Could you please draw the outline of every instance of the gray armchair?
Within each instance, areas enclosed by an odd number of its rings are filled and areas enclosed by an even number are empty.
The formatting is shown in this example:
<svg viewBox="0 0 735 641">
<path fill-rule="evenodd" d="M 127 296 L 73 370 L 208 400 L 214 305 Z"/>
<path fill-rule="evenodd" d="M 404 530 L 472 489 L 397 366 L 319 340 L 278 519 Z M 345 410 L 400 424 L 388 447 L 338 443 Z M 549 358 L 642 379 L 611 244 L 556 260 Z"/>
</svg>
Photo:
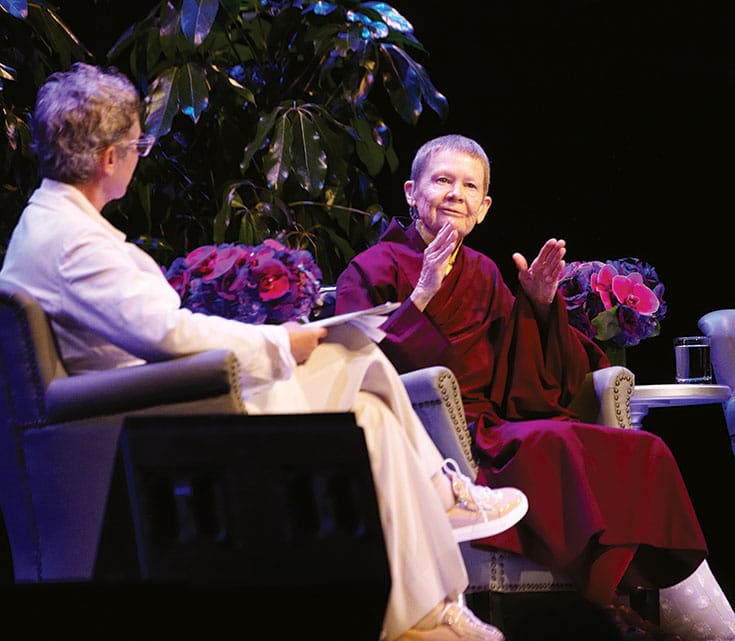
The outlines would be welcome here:
<svg viewBox="0 0 735 641">
<path fill-rule="evenodd" d="M 453 373 L 445 367 L 432 367 L 401 375 L 415 409 L 435 443 L 444 456 L 456 459 L 464 474 L 474 479 L 477 474 L 477 465 L 470 448 L 471 442 L 458 383 Z M 488 592 L 492 595 L 525 592 L 574 591 L 574 587 L 563 574 L 537 564 L 523 557 L 500 550 L 475 548 L 468 541 L 461 546 L 469 576 L 468 594 Z M 574 400 L 573 405 L 580 418 L 588 422 L 631 429 L 630 400 L 634 385 L 634 374 L 624 367 L 614 366 L 596 371 L 588 376 L 582 390 Z"/>
<path fill-rule="evenodd" d="M 710 312 L 702 316 L 697 323 L 701 332 L 710 338 L 710 350 L 714 379 L 716 383 L 729 386 L 731 390 L 735 390 L 735 309 L 719 309 Z M 735 455 L 735 394 L 722 404 L 733 452 Z"/>
<path fill-rule="evenodd" d="M 58 352 L 52 329 L 39 303 L 23 289 L 0 280 L 0 506 L 12 557 L 14 581 L 23 582 L 91 579 L 93 573 L 120 431 L 126 416 L 162 414 L 184 414 L 245 413 L 240 392 L 239 364 L 233 353 L 222 350 L 206 352 L 174 360 L 83 375 L 68 376 Z"/>
<path fill-rule="evenodd" d="M 391 580 L 364 438 L 350 413 L 247 416 L 241 397 L 239 362 L 232 351 L 215 350 L 166 361 L 82 375 L 67 375 L 56 345 L 53 329 L 38 302 L 22 289 L 0 280 L 0 565 L 0 586 L 14 585 L 2 593 L 5 623 L 26 626 L 31 637 L 134 638 L 145 635 L 171 638 L 224 636 L 245 617 L 278 618 L 287 589 L 294 589 L 289 620 L 277 624 L 284 638 L 338 640 L 360 618 L 354 641 L 373 641 L 378 638 Z M 333 606 L 327 621 L 315 616 L 327 601 Z"/>
</svg>

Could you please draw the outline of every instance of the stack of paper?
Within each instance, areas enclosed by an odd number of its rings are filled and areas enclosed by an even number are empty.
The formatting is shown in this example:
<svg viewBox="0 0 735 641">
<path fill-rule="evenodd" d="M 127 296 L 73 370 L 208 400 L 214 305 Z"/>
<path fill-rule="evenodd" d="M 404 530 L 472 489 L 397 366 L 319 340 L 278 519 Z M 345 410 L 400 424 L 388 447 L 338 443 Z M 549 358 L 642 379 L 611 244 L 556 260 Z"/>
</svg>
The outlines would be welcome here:
<svg viewBox="0 0 735 641">
<path fill-rule="evenodd" d="M 386 315 L 392 312 L 401 305 L 397 302 L 387 302 L 382 304 L 368 309 L 351 312 L 317 320 L 308 324 L 317 327 L 328 327 L 344 323 L 348 323 L 359 328 L 369 337 L 378 344 L 384 337 L 385 333 L 379 328 L 385 320 Z"/>
</svg>

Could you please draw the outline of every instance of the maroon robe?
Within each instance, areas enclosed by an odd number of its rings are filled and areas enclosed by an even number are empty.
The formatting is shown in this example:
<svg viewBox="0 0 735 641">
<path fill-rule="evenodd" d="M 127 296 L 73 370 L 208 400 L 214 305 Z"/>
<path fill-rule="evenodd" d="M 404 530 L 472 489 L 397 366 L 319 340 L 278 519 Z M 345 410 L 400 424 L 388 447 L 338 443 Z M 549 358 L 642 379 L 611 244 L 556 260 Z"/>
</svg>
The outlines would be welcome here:
<svg viewBox="0 0 735 641">
<path fill-rule="evenodd" d="M 418 280 L 426 245 L 412 224 L 405 229 L 395 218 L 379 243 L 355 257 L 338 279 L 336 313 L 344 313 L 395 300 L 403 303 L 381 327 L 388 334 L 380 345 L 401 373 L 430 365 L 447 365 L 458 378 L 480 468 L 477 482 L 491 487 L 516 486 L 528 495 L 530 507 L 527 516 L 512 529 L 474 544 L 506 549 L 567 573 L 582 589 L 587 585 L 592 561 L 608 548 L 635 546 L 636 552 L 625 576 L 631 584 L 658 588 L 671 585 L 690 575 L 707 555 L 706 543 L 678 466 L 666 443 L 651 433 L 582 423 L 567 407 L 589 371 L 610 364 L 600 348 L 568 324 L 566 308 L 557 295 L 546 326 L 540 329 L 529 300 L 521 293 L 516 299 L 504 282 L 494 261 L 463 245 L 449 274 L 422 314 L 408 298 Z"/>
</svg>

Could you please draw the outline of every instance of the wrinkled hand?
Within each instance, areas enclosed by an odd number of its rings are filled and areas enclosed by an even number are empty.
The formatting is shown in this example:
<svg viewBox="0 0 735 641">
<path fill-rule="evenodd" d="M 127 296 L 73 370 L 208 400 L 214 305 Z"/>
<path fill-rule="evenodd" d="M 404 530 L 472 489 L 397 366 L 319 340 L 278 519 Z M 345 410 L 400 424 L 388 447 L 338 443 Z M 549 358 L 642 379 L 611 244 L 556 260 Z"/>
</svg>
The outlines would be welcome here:
<svg viewBox="0 0 735 641">
<path fill-rule="evenodd" d="M 518 269 L 519 283 L 539 314 L 544 318 L 548 313 L 549 306 L 554 299 L 565 262 L 563 258 L 566 252 L 565 241 L 552 238 L 546 241 L 539 253 L 529 267 L 526 259 L 521 253 L 513 253 L 513 259 Z"/>
<path fill-rule="evenodd" d="M 287 322 L 282 325 L 287 329 L 289 335 L 290 347 L 291 352 L 298 365 L 306 362 L 314 350 L 318 345 L 321 339 L 327 335 L 327 329 L 323 327 L 312 327 L 294 322 Z"/>
<path fill-rule="evenodd" d="M 411 295 L 411 299 L 419 310 L 423 311 L 440 287 L 446 275 L 450 257 L 456 246 L 458 239 L 458 232 L 449 224 L 445 224 L 424 251 L 422 269 L 416 286 Z"/>
</svg>

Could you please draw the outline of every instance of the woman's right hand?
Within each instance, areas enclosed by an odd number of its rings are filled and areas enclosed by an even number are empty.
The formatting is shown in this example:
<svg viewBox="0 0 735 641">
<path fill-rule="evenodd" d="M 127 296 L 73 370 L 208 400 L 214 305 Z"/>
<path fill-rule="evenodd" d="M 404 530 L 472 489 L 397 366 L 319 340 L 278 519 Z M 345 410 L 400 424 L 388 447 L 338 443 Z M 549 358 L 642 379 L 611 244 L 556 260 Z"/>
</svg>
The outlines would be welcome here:
<svg viewBox="0 0 735 641">
<path fill-rule="evenodd" d="M 440 288 L 443 281 L 448 272 L 449 261 L 458 241 L 458 234 L 448 222 L 439 231 L 434 239 L 429 243 L 424 252 L 421 272 L 416 286 L 410 297 L 416 307 L 421 311 L 425 309 L 429 302 Z"/>
<path fill-rule="evenodd" d="M 327 335 L 327 329 L 323 327 L 312 327 L 308 325 L 303 325 L 296 322 L 287 322 L 282 325 L 287 329 L 289 335 L 290 347 L 291 352 L 298 365 L 306 362 L 314 350 L 318 345 L 321 339 Z"/>
</svg>

